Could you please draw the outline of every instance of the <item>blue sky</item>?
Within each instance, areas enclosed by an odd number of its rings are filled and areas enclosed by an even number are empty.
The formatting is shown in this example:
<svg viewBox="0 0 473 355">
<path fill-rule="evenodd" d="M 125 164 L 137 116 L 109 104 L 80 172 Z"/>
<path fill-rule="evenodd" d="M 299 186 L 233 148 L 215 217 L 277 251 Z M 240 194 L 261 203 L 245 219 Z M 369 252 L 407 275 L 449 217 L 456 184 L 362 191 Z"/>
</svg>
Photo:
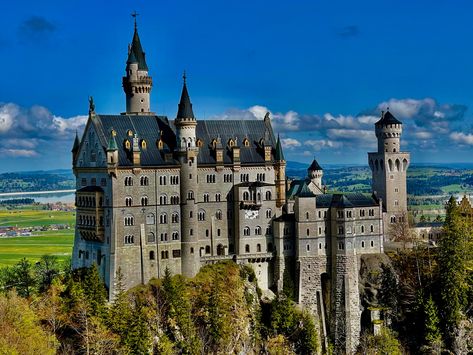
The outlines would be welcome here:
<svg viewBox="0 0 473 355">
<path fill-rule="evenodd" d="M 120 80 L 124 72 L 128 44 L 132 37 L 133 24 L 130 12 L 137 10 L 140 36 L 153 80 L 152 109 L 173 119 L 180 94 L 182 70 L 187 70 L 190 93 L 198 119 L 221 118 L 262 118 L 267 110 L 271 112 L 275 130 L 282 135 L 287 160 L 309 162 L 315 155 L 321 164 L 348 163 L 364 163 L 375 144 L 373 124 L 382 109 L 388 107 L 404 123 L 403 148 L 411 151 L 413 162 L 472 162 L 473 130 L 472 98 L 473 90 L 473 27 L 470 22 L 473 5 L 471 1 L 287 1 L 86 1 L 7 1 L 0 4 L 0 65 L 2 72 L 0 83 L 0 171 L 70 167 L 70 150 L 75 130 L 81 130 L 88 105 L 87 96 L 94 95 L 98 113 L 118 113 L 124 110 L 125 102 Z"/>
</svg>

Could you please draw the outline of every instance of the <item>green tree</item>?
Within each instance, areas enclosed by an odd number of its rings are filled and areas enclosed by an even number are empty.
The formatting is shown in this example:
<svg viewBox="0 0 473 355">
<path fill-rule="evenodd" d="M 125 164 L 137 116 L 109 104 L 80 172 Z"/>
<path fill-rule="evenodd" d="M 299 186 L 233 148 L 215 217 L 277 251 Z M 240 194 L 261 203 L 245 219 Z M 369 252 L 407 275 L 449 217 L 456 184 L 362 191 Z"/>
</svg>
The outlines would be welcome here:
<svg viewBox="0 0 473 355">
<path fill-rule="evenodd" d="M 452 196 L 447 203 L 446 210 L 447 214 L 445 220 L 443 234 L 439 241 L 439 256 L 438 260 L 439 268 L 440 300 L 440 308 L 443 321 L 443 329 L 447 345 L 452 345 L 454 335 L 457 329 L 462 316 L 462 311 L 466 298 L 467 285 L 466 284 L 466 275 L 464 255 L 469 231 L 465 219 L 461 216 L 460 211 L 455 198 Z"/>
<path fill-rule="evenodd" d="M 441 347 L 441 337 L 439 325 L 439 319 L 437 307 L 433 299 L 431 293 L 424 306 L 425 326 L 424 336 L 426 345 L 433 351 L 435 349 L 440 350 L 437 348 Z M 436 352 L 439 353 L 439 351 Z"/>
<path fill-rule="evenodd" d="M 107 300 L 107 292 L 104 284 L 102 279 L 100 275 L 96 264 L 94 263 L 91 267 L 87 269 L 84 277 L 83 284 L 83 288 L 86 300 L 90 306 L 90 311 L 93 316 L 102 315 L 105 309 L 105 305 Z"/>
<path fill-rule="evenodd" d="M 14 267 L 14 274 L 15 280 L 10 280 L 15 282 L 15 287 L 19 295 L 23 297 L 29 297 L 33 294 L 36 281 L 33 274 L 33 268 L 31 263 L 26 258 L 22 258 Z"/>
<path fill-rule="evenodd" d="M 53 255 L 43 255 L 40 260 L 36 263 L 35 267 L 36 279 L 38 283 L 38 289 L 40 293 L 46 291 L 50 286 L 55 277 L 59 274 L 59 266 L 57 261 L 57 257 Z"/>
</svg>

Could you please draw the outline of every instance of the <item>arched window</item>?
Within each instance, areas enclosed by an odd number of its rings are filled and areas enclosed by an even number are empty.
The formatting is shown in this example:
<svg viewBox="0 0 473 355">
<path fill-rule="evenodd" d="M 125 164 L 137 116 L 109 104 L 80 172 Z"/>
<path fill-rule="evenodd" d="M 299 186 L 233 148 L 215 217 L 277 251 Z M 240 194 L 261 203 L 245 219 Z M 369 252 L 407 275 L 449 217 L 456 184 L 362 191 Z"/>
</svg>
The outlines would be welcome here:
<svg viewBox="0 0 473 355">
<path fill-rule="evenodd" d="M 167 215 L 166 213 L 162 213 L 160 216 L 160 224 L 166 224 L 167 222 Z"/>
<path fill-rule="evenodd" d="M 250 227 L 246 226 L 243 231 L 243 235 L 245 236 L 249 236 L 250 234 Z"/>
<path fill-rule="evenodd" d="M 148 204 L 148 197 L 144 196 L 141 198 L 141 206 L 147 206 Z"/>
<path fill-rule="evenodd" d="M 125 205 L 128 207 L 132 206 L 132 198 L 130 197 L 126 197 L 125 200 Z"/>
<path fill-rule="evenodd" d="M 125 177 L 125 186 L 133 186 L 133 178 L 131 177 Z"/>
<path fill-rule="evenodd" d="M 124 225 L 127 226 L 133 226 L 134 224 L 134 217 L 130 215 L 129 215 L 124 218 Z"/>
<path fill-rule="evenodd" d="M 175 240 L 179 240 L 179 233 L 176 231 L 175 230 L 172 234 L 172 240 L 177 241 Z"/>
<path fill-rule="evenodd" d="M 124 244 L 134 244 L 134 236 L 132 235 L 126 235 L 124 238 Z"/>
<path fill-rule="evenodd" d="M 267 209 L 266 212 L 266 218 L 271 218 L 272 216 L 272 211 L 271 209 Z"/>
<path fill-rule="evenodd" d="M 189 200 L 194 199 L 194 195 L 193 191 L 189 191 L 188 194 L 188 198 Z"/>
<path fill-rule="evenodd" d="M 203 210 L 199 210 L 198 215 L 198 221 L 205 221 L 205 211 Z"/>
<path fill-rule="evenodd" d="M 249 199 L 249 192 L 247 191 L 246 190 L 243 194 L 243 199 L 244 201 L 248 201 Z"/>
<path fill-rule="evenodd" d="M 306 212 L 306 218 L 308 221 L 310 216 L 309 212 Z"/>
<path fill-rule="evenodd" d="M 222 244 L 218 244 L 217 249 L 217 255 L 224 255 L 224 248 Z"/>
<path fill-rule="evenodd" d="M 365 248 L 365 241 L 361 241 L 361 248 Z"/>
<path fill-rule="evenodd" d="M 374 226 L 372 225 L 370 225 L 370 232 L 373 233 L 374 231 Z"/>
<path fill-rule="evenodd" d="M 154 251 L 150 251 L 149 254 L 149 259 L 151 260 L 155 260 L 155 255 Z"/>
<path fill-rule="evenodd" d="M 216 213 L 216 218 L 217 220 L 221 220 L 222 218 L 222 212 L 221 210 L 217 210 Z"/>
<path fill-rule="evenodd" d="M 363 225 L 361 227 L 361 233 L 364 233 L 365 231 L 365 229 Z"/>
<path fill-rule="evenodd" d="M 272 252 L 273 251 L 273 247 L 272 243 L 268 243 L 267 246 L 267 252 Z"/>
<path fill-rule="evenodd" d="M 218 202 L 222 201 L 221 200 L 221 194 L 220 193 L 216 193 L 215 197 L 215 201 Z"/>
<path fill-rule="evenodd" d="M 247 243 L 245 246 L 245 251 L 246 253 L 250 253 L 250 247 Z"/>
<path fill-rule="evenodd" d="M 167 196 L 163 194 L 163 195 L 160 196 L 160 205 L 166 205 L 167 203 Z"/>
<path fill-rule="evenodd" d="M 149 184 L 149 178 L 145 176 L 142 176 L 140 179 L 140 185 L 143 186 L 148 186 Z"/>
<path fill-rule="evenodd" d="M 149 234 L 148 232 L 148 243 L 154 243 L 156 242 L 156 238 L 154 233 L 150 232 Z"/>
<path fill-rule="evenodd" d="M 206 254 L 210 254 L 211 251 L 210 246 L 207 245 L 205 248 L 205 252 Z"/>
<path fill-rule="evenodd" d="M 171 222 L 174 223 L 179 223 L 179 216 L 178 212 L 174 212 L 172 213 Z"/>
<path fill-rule="evenodd" d="M 261 252 L 261 244 L 257 244 L 257 252 Z"/>
<path fill-rule="evenodd" d="M 258 225 L 255 229 L 255 235 L 261 235 L 261 227 L 259 226 Z"/>
<path fill-rule="evenodd" d="M 166 242 L 168 239 L 167 233 L 161 233 L 160 238 L 161 242 Z"/>
<path fill-rule="evenodd" d="M 370 242 L 370 246 L 373 247 L 374 247 L 374 242 L 372 239 Z"/>
<path fill-rule="evenodd" d="M 272 195 L 271 197 L 271 191 L 266 191 L 266 200 L 269 200 L 267 201 L 271 200 Z"/>
</svg>

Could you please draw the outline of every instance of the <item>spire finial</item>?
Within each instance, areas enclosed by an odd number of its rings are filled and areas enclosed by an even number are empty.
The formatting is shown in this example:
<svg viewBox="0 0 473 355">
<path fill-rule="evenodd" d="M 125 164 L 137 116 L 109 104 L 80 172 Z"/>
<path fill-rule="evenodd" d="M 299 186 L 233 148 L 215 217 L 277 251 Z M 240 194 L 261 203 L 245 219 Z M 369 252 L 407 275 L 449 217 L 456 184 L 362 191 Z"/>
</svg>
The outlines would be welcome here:
<svg viewBox="0 0 473 355">
<path fill-rule="evenodd" d="M 136 9 L 131 15 L 134 19 L 134 27 L 136 31 L 137 28 L 137 16 L 139 15 L 136 11 Z"/>
<path fill-rule="evenodd" d="M 387 106 L 387 110 L 389 113 L 389 106 Z"/>
<path fill-rule="evenodd" d="M 183 71 L 183 77 L 182 75 L 183 80 L 183 84 L 186 85 L 186 81 L 187 77 L 186 74 L 186 70 Z"/>
</svg>

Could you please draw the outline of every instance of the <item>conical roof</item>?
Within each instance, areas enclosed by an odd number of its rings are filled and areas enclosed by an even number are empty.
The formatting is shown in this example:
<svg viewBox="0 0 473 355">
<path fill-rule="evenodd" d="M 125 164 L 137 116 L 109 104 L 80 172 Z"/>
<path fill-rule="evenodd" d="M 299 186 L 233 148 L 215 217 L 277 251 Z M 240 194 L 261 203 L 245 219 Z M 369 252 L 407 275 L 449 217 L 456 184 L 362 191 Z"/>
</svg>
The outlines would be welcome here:
<svg viewBox="0 0 473 355">
<path fill-rule="evenodd" d="M 77 132 L 76 133 L 75 138 L 72 150 L 73 153 L 76 153 L 78 151 L 80 144 L 80 142 Z"/>
<path fill-rule="evenodd" d="M 115 138 L 115 136 L 112 131 L 110 134 L 110 136 L 108 144 L 107 151 L 114 151 L 118 150 L 118 147 Z"/>
<path fill-rule="evenodd" d="M 323 170 L 322 168 L 316 160 L 315 157 L 313 161 L 311 164 L 308 169 L 308 171 L 312 171 Z"/>
<path fill-rule="evenodd" d="M 135 25 L 135 28 L 132 42 L 130 48 L 129 54 L 128 56 L 127 63 L 138 63 L 138 69 L 141 70 L 148 71 L 148 68 L 145 59 L 145 54 L 143 51 L 138 33 L 137 27 Z"/>
<path fill-rule="evenodd" d="M 400 124 L 402 124 L 402 122 L 401 122 L 392 115 L 389 111 L 384 112 L 382 115 L 381 119 L 375 123 L 376 126 L 381 125 Z"/>
<path fill-rule="evenodd" d="M 178 111 L 176 119 L 177 118 L 189 118 L 194 119 L 195 117 L 193 111 L 192 106 L 188 92 L 186 82 L 184 81 L 181 97 L 180 102 L 178 106 Z"/>
<path fill-rule="evenodd" d="M 279 133 L 278 136 L 276 147 L 275 157 L 276 161 L 280 161 L 284 160 L 284 156 L 281 143 L 280 140 Z"/>
</svg>

